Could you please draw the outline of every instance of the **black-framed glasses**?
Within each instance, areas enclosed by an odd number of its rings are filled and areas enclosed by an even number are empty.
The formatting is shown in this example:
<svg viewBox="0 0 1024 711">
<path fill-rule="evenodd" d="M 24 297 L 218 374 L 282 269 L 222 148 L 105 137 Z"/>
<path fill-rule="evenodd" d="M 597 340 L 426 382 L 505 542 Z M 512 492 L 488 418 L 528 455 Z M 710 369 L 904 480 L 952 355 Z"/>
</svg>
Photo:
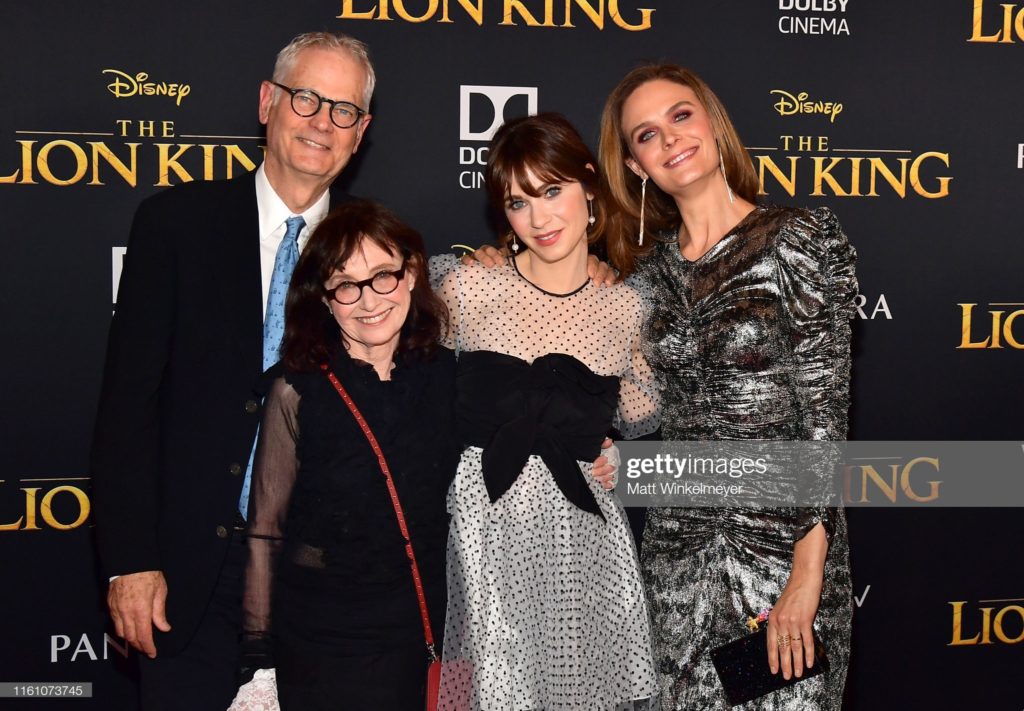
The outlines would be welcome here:
<svg viewBox="0 0 1024 711">
<path fill-rule="evenodd" d="M 362 289 L 368 286 L 377 294 L 386 295 L 395 291 L 404 275 L 405 269 L 404 265 L 397 270 L 393 271 L 381 271 L 366 279 L 359 281 L 343 281 L 332 289 L 324 288 L 328 295 L 334 300 L 343 305 L 352 305 L 361 299 Z"/>
<path fill-rule="evenodd" d="M 353 103 L 347 101 L 326 99 L 311 89 L 295 89 L 271 80 L 272 84 L 288 92 L 291 96 L 291 107 L 297 115 L 308 118 L 318 113 L 322 104 L 328 104 L 330 108 L 330 117 L 335 126 L 345 129 L 353 127 L 366 112 Z"/>
</svg>

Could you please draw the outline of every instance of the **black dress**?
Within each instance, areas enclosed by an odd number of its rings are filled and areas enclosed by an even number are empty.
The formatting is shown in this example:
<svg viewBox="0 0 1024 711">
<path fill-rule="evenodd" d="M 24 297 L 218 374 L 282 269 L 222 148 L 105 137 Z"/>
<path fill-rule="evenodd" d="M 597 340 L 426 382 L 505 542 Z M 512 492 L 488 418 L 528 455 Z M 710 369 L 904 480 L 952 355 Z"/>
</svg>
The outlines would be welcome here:
<svg viewBox="0 0 1024 711">
<path fill-rule="evenodd" d="M 423 709 L 427 662 L 422 624 L 408 560 L 385 482 L 376 458 L 349 410 L 323 373 L 287 373 L 276 381 L 268 398 L 254 466 L 249 528 L 250 550 L 244 607 L 246 631 L 270 633 L 281 709 Z M 440 648 L 445 609 L 445 549 L 448 527 L 444 498 L 460 457 L 454 426 L 454 359 L 451 351 L 442 348 L 426 362 L 397 360 L 389 381 L 381 381 L 372 367 L 341 352 L 330 365 L 365 417 L 380 444 L 394 478 L 424 582 L 432 624 Z"/>
</svg>

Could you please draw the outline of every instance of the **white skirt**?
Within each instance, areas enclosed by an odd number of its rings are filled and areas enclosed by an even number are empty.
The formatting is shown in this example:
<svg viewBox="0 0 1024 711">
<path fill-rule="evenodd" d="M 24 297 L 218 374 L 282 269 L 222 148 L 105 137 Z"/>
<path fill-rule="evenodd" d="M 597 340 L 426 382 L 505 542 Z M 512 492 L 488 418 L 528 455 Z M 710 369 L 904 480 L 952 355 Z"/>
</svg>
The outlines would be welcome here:
<svg viewBox="0 0 1024 711">
<path fill-rule="evenodd" d="M 572 709 L 590 711 L 647 708 L 656 691 L 650 636 L 649 616 L 633 540 L 623 508 L 616 495 L 603 489 L 590 475 L 591 464 L 579 463 L 606 520 L 580 509 L 566 500 L 540 456 L 532 456 L 511 488 L 493 505 L 488 498 L 481 470 L 481 448 L 471 447 L 463 453 L 458 472 L 448 494 L 448 509 L 452 517 L 447 553 L 448 605 L 445 632 L 440 708 L 446 711 Z"/>
</svg>

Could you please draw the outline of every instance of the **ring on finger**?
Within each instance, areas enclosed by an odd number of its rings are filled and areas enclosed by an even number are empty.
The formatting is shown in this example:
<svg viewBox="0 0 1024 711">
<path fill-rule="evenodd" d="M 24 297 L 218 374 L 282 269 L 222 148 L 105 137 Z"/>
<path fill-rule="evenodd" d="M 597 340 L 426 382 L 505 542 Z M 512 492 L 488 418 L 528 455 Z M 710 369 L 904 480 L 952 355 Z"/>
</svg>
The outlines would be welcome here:
<svg viewBox="0 0 1024 711">
<path fill-rule="evenodd" d="M 780 635 L 777 635 L 777 642 L 780 647 L 786 647 L 790 646 L 792 637 L 788 634 L 784 634 Z"/>
</svg>

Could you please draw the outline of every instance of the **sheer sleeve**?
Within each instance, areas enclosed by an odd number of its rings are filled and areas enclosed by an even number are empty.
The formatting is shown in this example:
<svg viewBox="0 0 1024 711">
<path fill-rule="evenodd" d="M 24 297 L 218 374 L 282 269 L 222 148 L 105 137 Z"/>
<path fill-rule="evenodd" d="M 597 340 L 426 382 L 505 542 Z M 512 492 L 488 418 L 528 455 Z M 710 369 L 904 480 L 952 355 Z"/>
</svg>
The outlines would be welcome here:
<svg viewBox="0 0 1024 711">
<path fill-rule="evenodd" d="M 447 332 L 442 340 L 442 345 L 454 351 L 458 355 L 461 346 L 462 298 L 460 283 L 460 270 L 465 267 L 460 266 L 453 255 L 442 255 L 430 258 L 431 284 L 437 294 L 447 306 L 449 316 Z"/>
<path fill-rule="evenodd" d="M 243 605 L 243 632 L 248 637 L 266 637 L 271 631 L 271 596 L 273 575 L 277 558 L 281 551 L 288 509 L 298 467 L 296 444 L 298 436 L 297 414 L 300 398 L 295 389 L 282 378 L 275 381 L 267 398 L 260 430 L 252 475 L 252 491 L 247 532 L 249 555 L 245 577 Z"/>
<path fill-rule="evenodd" d="M 460 264 L 458 257 L 452 254 L 443 254 L 430 257 L 428 261 L 428 269 L 431 288 L 438 291 L 446 277 Z"/>
<path fill-rule="evenodd" d="M 642 312 L 635 320 L 631 346 L 630 363 L 625 373 L 621 376 L 618 407 L 615 425 L 625 439 L 633 439 L 655 431 L 660 425 L 660 400 L 653 370 L 647 362 L 641 349 L 641 325 L 645 317 Z"/>
<path fill-rule="evenodd" d="M 846 439 L 849 402 L 851 319 L 853 315 L 857 284 L 854 272 L 856 254 L 842 230 L 834 214 L 825 207 L 809 212 L 801 212 L 785 226 L 779 241 L 779 260 L 784 302 L 789 322 L 794 362 L 794 377 L 801 414 L 801 439 L 836 441 Z M 823 523 L 830 542 L 834 529 L 833 520 L 834 510 L 823 507 L 804 508 L 793 535 L 797 541 L 819 522 Z M 831 486 L 834 461 L 821 461 L 832 457 L 816 456 L 810 468 L 820 474 L 810 485 Z M 811 491 L 811 495 L 827 498 L 826 493 Z"/>
</svg>

